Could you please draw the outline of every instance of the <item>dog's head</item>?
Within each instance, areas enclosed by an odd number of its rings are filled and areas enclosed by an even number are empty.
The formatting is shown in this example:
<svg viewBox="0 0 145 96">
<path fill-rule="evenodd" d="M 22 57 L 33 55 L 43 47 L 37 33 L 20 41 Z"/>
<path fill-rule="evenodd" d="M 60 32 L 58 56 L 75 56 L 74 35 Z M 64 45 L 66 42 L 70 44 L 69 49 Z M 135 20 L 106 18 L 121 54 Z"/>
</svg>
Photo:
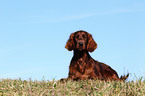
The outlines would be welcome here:
<svg viewBox="0 0 145 96">
<path fill-rule="evenodd" d="M 71 34 L 69 39 L 66 44 L 65 48 L 69 50 L 70 51 L 74 50 L 75 49 L 80 51 L 85 50 L 87 50 L 89 52 L 93 52 L 97 47 L 97 43 L 93 40 L 92 35 L 85 31 L 81 30 L 76 32 L 75 32 Z"/>
</svg>

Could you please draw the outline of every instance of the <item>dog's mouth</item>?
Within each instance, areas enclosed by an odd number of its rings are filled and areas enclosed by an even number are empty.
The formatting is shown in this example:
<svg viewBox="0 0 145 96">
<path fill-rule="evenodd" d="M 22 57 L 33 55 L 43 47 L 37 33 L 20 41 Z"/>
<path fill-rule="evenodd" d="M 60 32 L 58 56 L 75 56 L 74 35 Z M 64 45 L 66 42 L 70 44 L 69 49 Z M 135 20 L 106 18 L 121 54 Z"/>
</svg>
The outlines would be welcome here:
<svg viewBox="0 0 145 96">
<path fill-rule="evenodd" d="M 80 46 L 76 47 L 76 49 L 81 51 L 85 49 L 84 46 Z"/>
<path fill-rule="evenodd" d="M 79 49 L 84 49 L 84 47 L 83 46 L 79 46 Z"/>
<path fill-rule="evenodd" d="M 81 50 L 85 50 L 82 48 L 78 48 L 78 50 L 83 51 Z"/>
</svg>

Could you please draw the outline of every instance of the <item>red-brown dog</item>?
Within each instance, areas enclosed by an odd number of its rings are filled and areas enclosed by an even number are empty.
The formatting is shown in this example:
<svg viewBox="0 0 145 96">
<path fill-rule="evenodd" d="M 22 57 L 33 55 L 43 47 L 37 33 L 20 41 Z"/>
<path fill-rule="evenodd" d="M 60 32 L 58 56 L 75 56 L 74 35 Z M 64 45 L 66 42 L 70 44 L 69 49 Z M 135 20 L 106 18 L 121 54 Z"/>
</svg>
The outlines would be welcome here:
<svg viewBox="0 0 145 96">
<path fill-rule="evenodd" d="M 86 32 L 86 31 L 81 30 L 74 33 L 72 33 L 69 39 L 66 44 L 65 48 L 72 52 L 73 49 L 74 54 L 69 67 L 69 74 L 68 79 L 77 80 L 94 79 L 98 79 L 107 81 L 110 80 L 120 80 L 118 81 L 126 80 L 128 78 L 129 74 L 125 75 L 127 76 L 121 76 L 119 79 L 117 72 L 109 66 L 103 63 L 99 62 L 95 60 L 90 56 L 89 52 L 93 52 L 97 47 L 97 45 L 95 41 L 93 40 L 92 35 Z"/>
</svg>

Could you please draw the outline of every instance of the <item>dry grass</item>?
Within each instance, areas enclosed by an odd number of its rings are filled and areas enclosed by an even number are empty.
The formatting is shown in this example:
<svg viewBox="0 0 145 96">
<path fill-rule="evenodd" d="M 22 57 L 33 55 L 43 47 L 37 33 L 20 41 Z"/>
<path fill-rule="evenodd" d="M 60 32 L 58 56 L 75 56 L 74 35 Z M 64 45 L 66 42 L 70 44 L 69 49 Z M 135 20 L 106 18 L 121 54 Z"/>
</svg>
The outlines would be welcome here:
<svg viewBox="0 0 145 96">
<path fill-rule="evenodd" d="M 97 80 L 93 80 L 77 81 L 68 81 L 64 82 L 56 81 L 44 81 L 46 80 L 39 81 L 35 81 L 27 80 L 29 81 L 18 79 L 20 80 L 2 79 L 0 82 L 0 96 L 6 96 L 4 95 L 10 96 L 8 95 L 20 96 L 24 95 L 25 96 L 49 96 L 56 95 L 54 96 L 67 95 L 76 95 L 101 96 L 118 96 L 116 95 L 123 96 L 143 96 L 143 95 L 145 96 L 145 78 L 143 81 L 142 78 L 134 82 L 135 81 L 121 82 L 114 81 L 112 82 L 105 82 Z"/>
</svg>

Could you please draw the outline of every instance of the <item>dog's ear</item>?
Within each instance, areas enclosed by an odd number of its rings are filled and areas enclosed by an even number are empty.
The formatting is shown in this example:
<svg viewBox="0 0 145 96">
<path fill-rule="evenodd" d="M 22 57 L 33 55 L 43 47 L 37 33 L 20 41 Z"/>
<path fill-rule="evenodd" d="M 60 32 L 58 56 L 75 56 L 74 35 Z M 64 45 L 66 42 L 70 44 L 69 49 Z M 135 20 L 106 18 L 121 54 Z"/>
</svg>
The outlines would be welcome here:
<svg viewBox="0 0 145 96">
<path fill-rule="evenodd" d="M 75 46 L 74 41 L 74 34 L 73 32 L 70 36 L 70 37 L 65 46 L 65 48 L 69 50 L 70 51 L 74 50 Z"/>
<path fill-rule="evenodd" d="M 88 34 L 88 43 L 87 48 L 88 52 L 92 52 L 97 48 L 97 44 L 93 39 L 92 35 L 88 33 L 87 36 Z"/>
</svg>

